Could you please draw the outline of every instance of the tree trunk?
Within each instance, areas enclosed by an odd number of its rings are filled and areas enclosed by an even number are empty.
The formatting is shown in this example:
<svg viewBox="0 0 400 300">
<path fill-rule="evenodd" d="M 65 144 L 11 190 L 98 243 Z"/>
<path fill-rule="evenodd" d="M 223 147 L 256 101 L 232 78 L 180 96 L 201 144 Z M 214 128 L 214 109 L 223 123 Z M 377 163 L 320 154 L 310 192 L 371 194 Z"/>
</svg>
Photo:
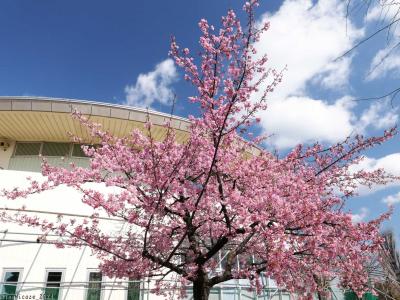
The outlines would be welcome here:
<svg viewBox="0 0 400 300">
<path fill-rule="evenodd" d="M 318 290 L 317 294 L 318 300 L 324 300 L 324 299 L 320 292 Z"/>
<path fill-rule="evenodd" d="M 204 277 L 200 277 L 195 281 L 193 283 L 193 300 L 208 300 L 210 291 L 210 288 L 206 281 Z"/>
</svg>

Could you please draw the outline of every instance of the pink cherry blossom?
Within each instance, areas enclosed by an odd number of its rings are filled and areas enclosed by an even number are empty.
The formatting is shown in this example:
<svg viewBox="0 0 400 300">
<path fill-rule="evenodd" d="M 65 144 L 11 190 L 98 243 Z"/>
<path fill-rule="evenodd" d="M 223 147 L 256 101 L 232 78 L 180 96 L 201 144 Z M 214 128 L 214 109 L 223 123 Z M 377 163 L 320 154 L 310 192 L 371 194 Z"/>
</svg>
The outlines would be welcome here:
<svg viewBox="0 0 400 300">
<path fill-rule="evenodd" d="M 368 290 L 368 279 L 363 264 L 381 248 L 382 239 L 379 233 L 380 223 L 388 217 L 389 212 L 370 222 L 353 224 L 350 215 L 343 207 L 345 200 L 355 195 L 358 185 L 384 184 L 397 179 L 383 170 L 354 172 L 351 167 L 361 161 L 363 151 L 382 143 L 394 135 L 397 129 L 390 129 L 381 136 L 366 138 L 359 135 L 332 146 L 317 144 L 309 146 L 300 145 L 282 157 L 263 148 L 263 137 L 253 137 L 247 134 L 259 120 L 257 112 L 266 109 L 268 96 L 282 80 L 282 72 L 267 66 L 267 55 L 255 60 L 254 44 L 269 27 L 268 23 L 256 28 L 254 10 L 259 2 L 252 0 L 243 6 L 248 19 L 244 30 L 236 13 L 230 9 L 222 19 L 219 31 L 203 19 L 199 21 L 201 53 L 194 59 L 187 48 L 181 50 L 174 37 L 171 42 L 170 55 L 185 73 L 185 77 L 194 87 L 194 95 L 188 100 L 201 108 L 201 118 L 189 117 L 191 123 L 185 144 L 177 143 L 175 131 L 167 122 L 164 126 L 165 136 L 159 141 L 152 134 L 153 125 L 147 122 L 144 131 L 134 130 L 129 136 L 121 138 L 104 131 L 78 113 L 73 114 L 88 130 L 92 137 L 100 141 L 101 147 L 84 146 L 83 150 L 91 160 L 89 169 L 72 166 L 68 169 L 51 166 L 44 160 L 42 172 L 48 179 L 43 183 L 32 181 L 30 188 L 2 191 L 10 200 L 65 185 L 82 192 L 82 201 L 93 208 L 96 213 L 123 219 L 130 226 L 118 235 L 111 235 L 100 227 L 95 217 L 79 221 L 61 217 L 56 223 L 21 213 L 15 216 L 2 213 L 1 218 L 6 221 L 12 220 L 59 234 L 64 242 L 55 243 L 60 247 L 88 245 L 100 260 L 102 272 L 109 276 L 136 278 L 150 277 L 163 278 L 173 273 L 180 276 L 179 284 L 172 286 L 170 281 L 159 281 L 155 292 L 162 293 L 167 287 L 184 290 L 190 284 L 196 300 L 207 299 L 211 287 L 230 279 L 248 278 L 256 290 L 262 289 L 260 274 L 270 276 L 281 286 L 305 299 L 310 299 L 315 292 L 326 292 L 318 282 L 338 278 L 342 287 L 352 289 L 360 295 Z M 118 188 L 108 195 L 86 186 L 87 181 Z M 217 267 L 216 255 L 221 251 L 227 252 L 222 270 Z M 264 91 L 258 100 L 251 99 L 254 91 Z M 235 267 L 238 259 L 241 268 Z"/>
</svg>

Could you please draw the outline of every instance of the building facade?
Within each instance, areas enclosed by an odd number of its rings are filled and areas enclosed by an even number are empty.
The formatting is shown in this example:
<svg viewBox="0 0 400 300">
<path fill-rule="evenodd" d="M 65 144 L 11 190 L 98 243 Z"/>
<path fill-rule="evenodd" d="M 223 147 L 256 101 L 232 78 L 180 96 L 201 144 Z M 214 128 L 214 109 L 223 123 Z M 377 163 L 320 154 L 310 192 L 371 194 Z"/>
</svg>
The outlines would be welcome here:
<svg viewBox="0 0 400 300">
<path fill-rule="evenodd" d="M 87 133 L 78 122 L 71 118 L 71 112 L 77 110 L 86 115 L 94 122 L 102 124 L 104 128 L 119 136 L 127 135 L 135 128 L 141 129 L 148 117 L 155 127 L 155 135 L 162 135 L 162 124 L 168 120 L 177 131 L 177 138 L 183 141 L 189 125 L 186 119 L 146 110 L 102 103 L 73 100 L 30 97 L 0 97 L 0 188 L 10 188 L 26 185 L 28 176 L 40 181 L 42 177 L 40 173 L 41 157 L 46 157 L 50 164 L 65 166 L 72 162 L 79 166 L 88 166 L 89 161 L 82 152 L 79 144 L 72 143 L 69 133 L 82 137 L 85 142 L 91 142 Z M 141 300 L 164 299 L 151 293 L 153 282 L 145 279 L 140 281 L 135 280 L 108 278 L 102 275 L 98 268 L 99 262 L 88 247 L 57 249 L 54 245 L 41 241 L 41 231 L 9 222 L 2 222 L 0 226 L 0 299 L 44 299 L 99 300 L 114 299 Z M 79 193 L 66 187 L 60 187 L 54 190 L 13 201 L 0 199 L 0 212 L 15 213 L 24 205 L 25 213 L 56 220 L 59 215 L 71 216 L 75 218 L 85 217 L 91 214 L 91 208 L 81 202 Z M 248 282 L 244 280 L 233 280 L 216 287 L 211 291 L 210 300 L 245 300 L 249 299 L 288 300 L 295 299 L 289 293 L 278 289 L 270 279 L 265 278 L 265 290 L 259 296 L 250 290 Z M 104 217 L 99 220 L 105 229 L 117 232 L 125 229 L 122 220 Z M 49 234 L 47 241 L 58 238 Z M 190 289 L 186 298 L 191 299 Z M 337 293 L 337 299 L 341 299 L 341 293 Z M 219 259 L 224 260 L 221 253 Z M 172 276 L 169 280 L 176 280 Z"/>
</svg>

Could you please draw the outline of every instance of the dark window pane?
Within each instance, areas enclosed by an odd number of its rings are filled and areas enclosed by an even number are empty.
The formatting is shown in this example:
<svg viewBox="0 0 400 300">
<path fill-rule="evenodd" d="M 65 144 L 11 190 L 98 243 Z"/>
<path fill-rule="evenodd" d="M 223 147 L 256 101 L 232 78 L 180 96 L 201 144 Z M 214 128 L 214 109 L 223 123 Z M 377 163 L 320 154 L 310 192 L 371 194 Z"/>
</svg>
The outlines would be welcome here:
<svg viewBox="0 0 400 300">
<path fill-rule="evenodd" d="M 89 276 L 89 281 L 96 285 L 97 285 L 99 281 L 101 283 L 102 278 L 102 274 L 99 272 L 91 272 Z"/>
<path fill-rule="evenodd" d="M 16 295 L 16 285 L 4 285 L 1 290 L 0 296 L 0 300 L 14 300 Z"/>
<path fill-rule="evenodd" d="M 6 272 L 4 279 L 4 282 L 9 283 L 14 283 L 12 284 L 5 284 L 1 286 L 0 293 L 0 300 L 10 299 L 14 299 L 14 295 L 16 295 L 17 285 L 19 277 L 20 272 Z"/>
<path fill-rule="evenodd" d="M 47 143 L 43 143 L 42 154 L 44 156 L 59 156 L 57 157 L 65 156 L 69 155 L 70 148 L 70 144 L 68 143 L 59 143 L 45 142 Z"/>
<path fill-rule="evenodd" d="M 39 155 L 41 144 L 42 143 L 17 143 L 16 145 L 15 156 L 35 155 Z"/>
<path fill-rule="evenodd" d="M 127 300 L 139 300 L 140 298 L 140 281 L 136 281 L 133 279 L 129 281 L 128 286 L 128 293 Z"/>
<path fill-rule="evenodd" d="M 55 288 L 47 287 L 44 290 L 44 294 L 45 294 L 43 298 L 44 299 L 54 300 L 58 300 L 59 295 L 60 291 L 59 288 Z"/>
<path fill-rule="evenodd" d="M 102 274 L 99 272 L 91 272 L 89 275 L 89 279 L 87 295 L 87 300 L 100 300 L 101 294 L 101 288 Z"/>
<path fill-rule="evenodd" d="M 48 272 L 47 277 L 46 287 L 44 292 L 45 292 L 45 299 L 57 300 L 59 296 L 62 276 L 62 272 Z"/>
<path fill-rule="evenodd" d="M 72 156 L 77 157 L 86 157 L 86 156 L 81 147 L 83 145 L 79 144 L 73 144 L 73 147 Z"/>
<path fill-rule="evenodd" d="M 4 281 L 7 282 L 18 282 L 19 276 L 20 273 L 18 272 L 6 272 L 5 278 Z"/>
<path fill-rule="evenodd" d="M 61 281 L 62 276 L 62 272 L 48 272 L 47 282 L 49 283 L 52 282 L 58 282 L 58 285 Z"/>
</svg>

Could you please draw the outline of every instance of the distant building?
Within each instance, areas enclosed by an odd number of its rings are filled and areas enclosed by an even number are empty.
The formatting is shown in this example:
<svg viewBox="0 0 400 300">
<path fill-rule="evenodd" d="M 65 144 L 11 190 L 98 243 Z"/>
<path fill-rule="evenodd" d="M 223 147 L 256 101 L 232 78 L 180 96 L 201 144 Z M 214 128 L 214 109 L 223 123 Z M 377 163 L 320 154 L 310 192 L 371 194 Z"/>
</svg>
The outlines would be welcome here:
<svg viewBox="0 0 400 300">
<path fill-rule="evenodd" d="M 66 165 L 71 162 L 83 167 L 88 166 L 89 161 L 81 150 L 80 145 L 72 143 L 68 132 L 83 137 L 86 142 L 90 142 L 90 138 L 80 124 L 71 118 L 71 112 L 75 109 L 90 117 L 92 121 L 102 124 L 104 128 L 119 136 L 127 135 L 134 128 L 141 129 L 148 116 L 155 127 L 155 134 L 162 134 L 162 125 L 166 120 L 170 120 L 170 115 L 129 107 L 110 104 L 71 100 L 34 97 L 0 97 L 0 188 L 10 188 L 24 184 L 27 175 L 40 180 L 41 155 L 46 157 L 51 165 Z M 11 223 L 0 223 L 0 300 L 11 299 L 39 299 L 104 300 L 108 299 L 149 300 L 161 298 L 148 292 L 152 285 L 151 281 L 145 279 L 141 281 L 107 278 L 98 271 L 98 260 L 92 256 L 90 247 L 58 249 L 54 246 L 39 241 L 41 231 Z M 24 204 L 26 213 L 56 219 L 58 215 L 73 216 L 77 218 L 91 215 L 91 208 L 81 202 L 79 193 L 63 186 L 55 190 L 33 196 L 27 199 L 13 201 L 0 199 L 0 215 L 6 208 L 11 214 Z M 266 290 L 259 296 L 249 289 L 247 280 L 232 280 L 213 289 L 210 296 L 211 300 L 245 300 L 250 299 L 287 300 L 294 299 L 286 292 L 278 289 L 271 280 L 265 278 Z M 189 125 L 188 120 L 173 116 L 171 124 L 177 131 L 177 138 L 183 140 Z M 99 221 L 107 230 L 116 231 L 123 230 L 124 223 L 120 220 L 104 217 Z M 49 234 L 48 239 L 54 238 Z"/>
</svg>

